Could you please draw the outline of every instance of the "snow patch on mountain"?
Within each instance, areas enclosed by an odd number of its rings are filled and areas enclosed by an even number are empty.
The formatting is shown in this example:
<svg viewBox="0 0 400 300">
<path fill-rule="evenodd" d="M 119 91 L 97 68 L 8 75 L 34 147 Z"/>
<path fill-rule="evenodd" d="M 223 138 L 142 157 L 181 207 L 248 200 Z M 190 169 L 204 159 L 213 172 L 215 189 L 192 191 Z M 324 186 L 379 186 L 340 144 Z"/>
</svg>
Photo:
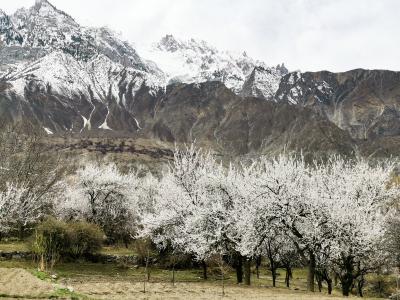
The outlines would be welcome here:
<svg viewBox="0 0 400 300">
<path fill-rule="evenodd" d="M 297 105 L 314 104 L 315 102 L 324 103 L 328 103 L 331 98 L 335 92 L 335 87 L 331 86 L 328 82 L 321 77 L 314 77 L 307 73 L 302 73 L 298 71 L 297 72 L 293 72 L 283 77 L 280 83 L 279 89 L 276 95 L 276 99 L 279 101 L 286 101 L 291 104 Z"/>
<path fill-rule="evenodd" d="M 186 40 L 178 39 L 171 35 L 166 35 L 157 43 L 149 47 L 143 47 L 139 50 L 139 54 L 145 58 L 154 62 L 166 73 L 166 84 L 177 82 L 190 83 L 199 83 L 209 81 L 221 81 L 229 88 L 236 93 L 240 94 L 246 81 L 255 69 L 262 70 L 265 72 L 257 72 L 254 90 L 258 89 L 260 92 L 252 96 L 261 96 L 267 98 L 273 95 L 278 88 L 280 78 L 285 74 L 285 68 L 268 67 L 264 62 L 252 59 L 244 52 L 239 54 L 227 51 L 221 51 L 203 41 L 199 41 L 194 39 Z"/>
<path fill-rule="evenodd" d="M 92 98 L 90 92 L 93 92 L 96 98 L 104 101 L 109 98 L 114 98 L 118 103 L 121 99 L 119 86 L 128 84 L 132 87 L 130 90 L 133 96 L 136 91 L 140 89 L 143 84 L 148 85 L 154 94 L 162 83 L 162 82 L 157 76 L 125 67 L 112 61 L 104 55 L 98 55 L 87 62 L 76 60 L 72 55 L 59 51 L 54 51 L 48 55 L 33 62 L 20 64 L 15 70 L 8 73 L 1 78 L 6 81 L 12 83 L 13 87 L 11 91 L 23 97 L 27 85 L 33 82 L 37 88 L 44 91 L 73 98 L 82 95 L 88 99 Z"/>
<path fill-rule="evenodd" d="M 277 67 L 273 68 L 255 67 L 251 73 L 246 79 L 245 83 L 243 84 L 242 95 L 247 97 L 249 96 L 263 98 L 273 101 L 276 101 L 275 94 L 279 87 L 280 82 L 282 77 L 287 71 L 284 65 L 278 65 Z"/>
<path fill-rule="evenodd" d="M 107 130 L 113 130 L 108 126 L 107 122 L 107 119 L 109 115 L 110 111 L 108 107 L 107 108 L 107 114 L 103 123 L 97 128 Z"/>
<path fill-rule="evenodd" d="M 34 88 L 40 91 L 72 99 L 84 97 L 90 101 L 94 98 L 105 103 L 112 100 L 125 107 L 127 96 L 133 97 L 141 87 L 146 86 L 153 95 L 164 89 L 167 85 L 175 82 L 192 83 L 200 83 L 208 81 L 220 81 L 237 94 L 273 99 L 278 88 L 281 77 L 287 73 L 285 66 L 269 67 L 264 62 L 253 59 L 246 54 L 219 50 L 203 41 L 193 40 L 180 40 L 169 34 L 150 47 L 139 48 L 139 53 L 116 33 L 107 28 L 90 28 L 81 26 L 70 16 L 45 0 L 38 0 L 30 9 L 22 8 L 9 16 L 0 10 L 0 42 L 4 47 L 0 51 L 1 57 L 0 80 L 8 81 L 13 86 L 7 91 L 24 98 L 27 89 Z M 83 127 L 90 127 L 90 117 L 86 116 Z"/>
<path fill-rule="evenodd" d="M 56 8 L 46 0 L 36 1 L 35 5 L 28 9 L 24 8 L 18 10 L 11 16 L 11 20 L 23 40 L 10 41 L 9 44 L 14 45 L 49 48 L 56 47 L 60 48 L 65 46 L 72 41 L 72 37 L 79 35 L 80 27 L 73 18 Z"/>
</svg>

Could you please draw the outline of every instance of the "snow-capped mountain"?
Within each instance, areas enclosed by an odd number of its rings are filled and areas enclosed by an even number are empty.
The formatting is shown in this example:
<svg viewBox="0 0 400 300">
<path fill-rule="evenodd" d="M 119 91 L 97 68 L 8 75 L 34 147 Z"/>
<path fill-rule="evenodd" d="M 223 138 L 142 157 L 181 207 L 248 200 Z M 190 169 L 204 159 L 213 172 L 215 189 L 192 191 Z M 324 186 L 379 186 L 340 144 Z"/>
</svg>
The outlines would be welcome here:
<svg viewBox="0 0 400 300">
<path fill-rule="evenodd" d="M 203 41 L 190 40 L 184 41 L 168 35 L 152 46 L 139 49 L 141 57 L 130 44 L 120 39 L 117 34 L 106 28 L 88 28 L 81 26 L 70 16 L 45 0 L 37 0 L 34 6 L 17 10 L 12 16 L 7 16 L 4 12 L 0 12 L 0 40 L 7 48 L 8 52 L 2 49 L 1 68 L 2 78 L 14 84 L 16 93 L 23 94 L 24 86 L 23 79 L 35 78 L 42 86 L 51 85 L 54 91 L 66 91 L 70 94 L 87 93 L 91 90 L 111 90 L 115 92 L 119 83 L 117 73 L 123 69 L 133 76 L 142 78 L 140 83 L 136 80 L 137 87 L 144 82 L 155 91 L 175 82 L 196 83 L 211 81 L 220 81 L 237 94 L 272 99 L 278 87 L 281 77 L 287 73 L 285 66 L 269 67 L 263 62 L 252 59 L 244 53 L 236 54 L 226 51 L 220 51 Z M 105 64 L 93 68 L 102 69 L 105 74 L 90 74 L 92 62 Z M 53 77 L 47 75 L 57 72 L 57 68 L 62 68 L 60 76 Z M 68 82 L 77 82 L 76 77 L 80 77 L 79 87 Z M 72 63 L 67 68 L 63 62 Z M 92 78 L 102 76 L 101 80 Z M 103 81 L 106 77 L 108 82 Z"/>
<path fill-rule="evenodd" d="M 0 25 L 3 18 L 5 27 L 2 26 L 0 30 L 0 39 L 8 46 L 15 46 L 45 49 L 47 53 L 56 49 L 72 55 L 75 58 L 82 61 L 86 61 L 99 54 L 105 55 L 113 61 L 128 67 L 133 67 L 142 71 L 152 71 L 140 58 L 130 44 L 118 38 L 118 36 L 109 29 L 105 28 L 88 28 L 81 26 L 70 16 L 64 12 L 59 10 L 46 0 L 36 0 L 35 5 L 28 9 L 24 8 L 17 10 L 13 15 L 8 17 L 3 12 L 3 17 L 0 17 Z"/>
<path fill-rule="evenodd" d="M 355 139 L 377 139 L 384 136 L 394 150 L 399 147 L 391 142 L 400 135 L 400 112 L 399 108 L 400 72 L 357 70 L 342 73 L 320 72 L 289 72 L 283 64 L 272 67 L 245 54 L 219 50 L 205 42 L 192 39 L 184 40 L 168 35 L 149 47 L 134 47 L 108 28 L 90 28 L 79 25 L 74 19 L 45 0 L 38 0 L 30 9 L 20 9 L 10 16 L 0 10 L 0 119 L 13 121 L 26 119 L 42 127 L 45 133 L 86 132 L 103 134 L 105 130 L 112 133 L 126 133 L 173 142 L 188 142 L 195 139 L 209 141 L 218 147 L 234 152 L 246 153 L 252 151 L 276 149 L 276 144 L 304 148 L 317 146 L 324 152 L 327 144 L 350 152 Z"/>
<path fill-rule="evenodd" d="M 263 97 L 267 99 L 272 99 L 279 86 L 279 82 L 282 76 L 288 73 L 288 71 L 283 64 L 276 67 L 268 67 L 264 62 L 256 60 L 248 56 L 245 52 L 241 53 L 237 53 L 226 51 L 220 51 L 206 42 L 193 39 L 187 40 L 182 40 L 177 38 L 172 35 L 166 35 L 157 43 L 150 46 L 139 49 L 139 54 L 148 59 L 155 62 L 165 73 L 166 77 L 166 84 L 170 84 L 175 82 L 192 83 L 197 83 L 211 81 L 218 81 L 223 82 L 226 86 L 237 94 L 242 94 L 249 96 Z"/>
<path fill-rule="evenodd" d="M 13 84 L 16 93 L 23 94 L 24 86 L 33 79 L 40 86 L 51 86 L 54 91 L 65 92 L 70 95 L 75 94 L 93 92 L 99 96 L 110 91 L 115 92 L 120 84 L 131 82 L 135 78 L 134 85 L 139 86 L 145 82 L 149 86 L 156 90 L 164 83 L 163 74 L 154 64 L 146 64 L 128 43 L 119 39 L 117 35 L 107 28 L 86 28 L 81 26 L 70 16 L 56 8 L 46 0 L 39 0 L 29 9 L 20 9 L 10 17 L 2 13 L 0 19 L 0 38 L 4 45 L 2 59 L 2 78 Z M 112 94 L 118 101 L 118 92 Z"/>
<path fill-rule="evenodd" d="M 175 83 L 200 83 L 214 81 L 220 81 L 238 95 L 259 97 L 273 100 L 281 79 L 288 71 L 284 66 L 268 67 L 265 63 L 252 59 L 244 53 L 240 54 L 219 50 L 203 41 L 190 40 L 182 41 L 169 34 L 151 47 L 140 48 L 139 53 L 129 44 L 108 28 L 89 28 L 81 26 L 69 15 L 58 9 L 46 0 L 37 0 L 32 7 L 19 9 L 11 17 L 0 10 L 0 80 L 6 84 L 3 88 L 3 95 L 10 99 L 17 99 L 33 106 L 31 96 L 40 94 L 63 101 L 57 104 L 74 111 L 69 121 L 61 125 L 61 130 L 110 129 L 109 123 L 117 123 L 124 128 L 109 111 L 118 106 L 118 116 L 123 110 L 124 120 L 131 119 L 124 123 L 133 124 L 133 130 L 140 129 L 140 125 L 130 109 L 138 90 L 147 89 L 149 94 L 154 96 L 165 91 L 166 86 Z M 52 117 L 46 116 L 46 132 L 60 130 L 60 124 Z"/>
</svg>

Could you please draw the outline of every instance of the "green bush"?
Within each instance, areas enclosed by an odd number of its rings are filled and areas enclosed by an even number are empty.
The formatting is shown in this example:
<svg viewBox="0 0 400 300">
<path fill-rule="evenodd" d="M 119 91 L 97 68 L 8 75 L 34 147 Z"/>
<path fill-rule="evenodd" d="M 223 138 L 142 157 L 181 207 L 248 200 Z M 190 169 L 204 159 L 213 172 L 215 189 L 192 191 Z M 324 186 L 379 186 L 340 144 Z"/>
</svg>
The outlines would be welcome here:
<svg viewBox="0 0 400 300">
<path fill-rule="evenodd" d="M 77 258 L 96 253 L 101 249 L 103 240 L 104 234 L 101 229 L 97 225 L 89 223 L 83 222 L 78 222 L 74 223 L 68 223 L 68 233 L 70 245 L 69 248 L 69 253 L 72 257 Z"/>
<path fill-rule="evenodd" d="M 134 241 L 133 245 L 134 251 L 137 257 L 138 261 L 139 264 L 144 265 L 145 265 L 147 260 L 151 260 L 155 255 L 154 246 L 151 241 L 150 239 L 138 239 Z"/>
<path fill-rule="evenodd" d="M 396 292 L 395 288 L 396 286 L 396 279 L 394 276 L 384 275 L 374 274 L 372 274 L 368 277 L 367 282 L 367 288 L 366 290 L 369 295 L 372 295 L 378 297 L 382 297 L 386 298 L 388 297 L 392 294 Z"/>
<path fill-rule="evenodd" d="M 79 258 L 93 254 L 101 249 L 103 240 L 104 234 L 98 226 L 94 224 L 83 222 L 75 222 L 67 223 L 50 218 L 37 226 L 31 240 L 31 247 L 32 251 L 39 260 L 39 269 L 42 271 L 46 269 L 50 266 L 51 268 L 62 258 Z"/>
<path fill-rule="evenodd" d="M 69 238 L 67 232 L 67 227 L 65 223 L 57 220 L 53 218 L 49 218 L 37 226 L 34 232 L 31 247 L 34 254 L 39 258 L 40 262 L 39 268 L 43 271 L 47 268 L 49 263 L 50 264 L 51 269 L 54 265 L 60 258 L 65 249 L 67 249 L 69 245 Z"/>
</svg>

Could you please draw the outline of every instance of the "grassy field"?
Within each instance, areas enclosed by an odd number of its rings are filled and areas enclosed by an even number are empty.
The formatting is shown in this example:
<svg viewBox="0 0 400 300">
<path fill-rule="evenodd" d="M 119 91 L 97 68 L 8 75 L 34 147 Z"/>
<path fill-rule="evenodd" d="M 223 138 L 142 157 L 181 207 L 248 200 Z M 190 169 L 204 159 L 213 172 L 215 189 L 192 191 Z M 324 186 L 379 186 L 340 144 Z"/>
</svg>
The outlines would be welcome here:
<svg viewBox="0 0 400 300">
<path fill-rule="evenodd" d="M 118 280 L 105 277 L 95 279 L 91 277 L 80 280 L 76 278 L 69 282 L 54 283 L 49 280 L 37 278 L 31 273 L 23 269 L 17 268 L 0 268 L 0 299 L 108 299 L 112 300 L 145 299 L 171 299 L 179 300 L 189 299 L 193 300 L 202 299 L 272 299 L 280 300 L 311 299 L 317 300 L 340 299 L 344 298 L 337 296 L 329 296 L 318 293 L 309 293 L 302 291 L 279 288 L 270 288 L 259 286 L 248 287 L 229 284 L 225 285 L 224 292 L 222 296 L 222 285 L 210 282 L 178 282 L 173 285 L 171 282 L 157 282 L 151 281 L 147 283 L 128 280 L 128 278 L 119 278 Z"/>
<path fill-rule="evenodd" d="M 29 248 L 26 242 L 17 241 L 7 242 L 1 241 L 0 244 L 0 251 L 5 252 L 13 252 L 18 251 L 22 252 L 29 251 Z"/>
<path fill-rule="evenodd" d="M 198 269 L 182 270 L 175 271 L 175 285 L 172 284 L 172 271 L 158 268 L 154 266 L 150 268 L 150 281 L 145 283 L 147 276 L 143 267 L 122 265 L 114 263 L 92 263 L 88 262 L 62 263 L 57 264 L 53 270 L 47 273 L 38 272 L 36 262 L 24 260 L 5 260 L 0 262 L 0 299 L 24 297 L 24 299 L 42 298 L 79 299 L 189 299 L 222 299 L 222 281 L 217 268 L 209 268 L 209 278 L 206 282 L 202 278 L 202 270 Z M 270 274 L 264 266 L 261 270 L 259 279 L 253 274 L 251 287 L 236 284 L 235 274 L 232 269 L 226 274 L 224 282 L 225 288 L 225 294 L 224 299 L 275 299 L 280 300 L 289 299 L 342 299 L 339 288 L 335 288 L 333 296 L 328 296 L 325 289 L 320 293 L 306 293 L 306 269 L 295 269 L 290 289 L 286 288 L 284 282 L 284 270 L 279 270 L 280 275 L 277 282 L 277 288 L 273 288 Z M 27 251 L 27 246 L 22 243 L 14 242 L 0 244 L 0 251 Z M 104 254 L 121 255 L 131 255 L 133 250 L 120 247 L 106 247 L 100 252 Z M 146 283 L 146 293 L 142 292 Z M 367 291 L 366 296 L 374 295 Z"/>
<path fill-rule="evenodd" d="M 150 281 L 146 283 L 146 293 L 143 292 L 146 275 L 144 268 L 126 268 L 113 264 L 100 264 L 83 262 L 79 263 L 59 263 L 52 272 L 44 275 L 36 270 L 36 265 L 33 261 L 15 260 L 0 262 L 0 283 L 7 282 L 8 278 L 19 278 L 13 272 L 20 274 L 21 270 L 27 270 L 33 279 L 29 279 L 25 273 L 23 280 L 14 281 L 8 284 L 8 290 L 4 290 L 0 286 L 0 296 L 27 297 L 26 299 L 37 297 L 45 297 L 75 299 L 189 299 L 222 299 L 222 280 L 210 270 L 210 278 L 205 282 L 201 277 L 201 270 L 178 270 L 175 274 L 176 282 L 174 286 L 171 281 L 172 275 L 171 270 L 164 270 L 155 268 L 151 269 Z M 271 280 L 267 271 L 263 271 L 259 279 L 253 276 L 251 287 L 235 284 L 235 273 L 228 273 L 225 282 L 225 294 L 224 299 L 297 299 L 341 299 L 340 290 L 336 289 L 333 296 L 328 296 L 326 292 L 310 294 L 305 291 L 306 282 L 305 278 L 306 272 L 302 269 L 294 269 L 293 283 L 290 289 L 285 288 L 282 279 L 278 280 L 278 288 L 272 288 Z M 57 280 L 51 280 L 52 273 L 57 275 Z M 10 292 L 14 289 L 10 285 L 15 285 L 15 292 Z M 3 270 L 9 270 L 9 275 Z"/>
<path fill-rule="evenodd" d="M 102 254 L 109 255 L 134 255 L 135 253 L 135 252 L 132 246 L 130 246 L 127 248 L 124 246 L 105 246 L 101 249 L 100 253 Z"/>
</svg>

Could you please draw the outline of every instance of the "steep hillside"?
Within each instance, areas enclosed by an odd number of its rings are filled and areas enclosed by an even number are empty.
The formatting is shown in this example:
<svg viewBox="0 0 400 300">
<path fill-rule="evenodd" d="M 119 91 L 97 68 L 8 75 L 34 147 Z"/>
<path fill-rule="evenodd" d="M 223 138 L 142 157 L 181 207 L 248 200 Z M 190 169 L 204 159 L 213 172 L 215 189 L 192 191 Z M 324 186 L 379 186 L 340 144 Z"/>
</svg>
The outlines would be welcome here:
<svg viewBox="0 0 400 300">
<path fill-rule="evenodd" d="M 379 137 L 400 136 L 400 72 L 381 70 L 368 70 L 358 69 L 342 73 L 321 72 L 291 73 L 283 77 L 276 95 L 277 99 L 281 102 L 310 107 L 317 111 L 322 112 L 328 119 L 339 127 L 349 132 L 354 138 L 363 139 L 375 139 Z"/>
<path fill-rule="evenodd" d="M 10 16 L 0 10 L 0 118 L 13 123 L 20 120 L 32 122 L 50 136 L 96 137 L 142 139 L 148 144 L 166 143 L 170 147 L 175 143 L 198 141 L 226 155 L 240 155 L 278 152 L 286 149 L 324 154 L 328 152 L 397 155 L 400 137 L 400 73 L 382 70 L 354 70 L 342 73 L 320 72 L 289 72 L 283 64 L 272 67 L 245 54 L 219 50 L 205 42 L 192 39 L 183 40 L 168 34 L 152 46 L 135 48 L 108 28 L 90 28 L 79 25 L 74 19 L 45 0 L 38 0 L 30 9 L 22 8 Z"/>
</svg>

